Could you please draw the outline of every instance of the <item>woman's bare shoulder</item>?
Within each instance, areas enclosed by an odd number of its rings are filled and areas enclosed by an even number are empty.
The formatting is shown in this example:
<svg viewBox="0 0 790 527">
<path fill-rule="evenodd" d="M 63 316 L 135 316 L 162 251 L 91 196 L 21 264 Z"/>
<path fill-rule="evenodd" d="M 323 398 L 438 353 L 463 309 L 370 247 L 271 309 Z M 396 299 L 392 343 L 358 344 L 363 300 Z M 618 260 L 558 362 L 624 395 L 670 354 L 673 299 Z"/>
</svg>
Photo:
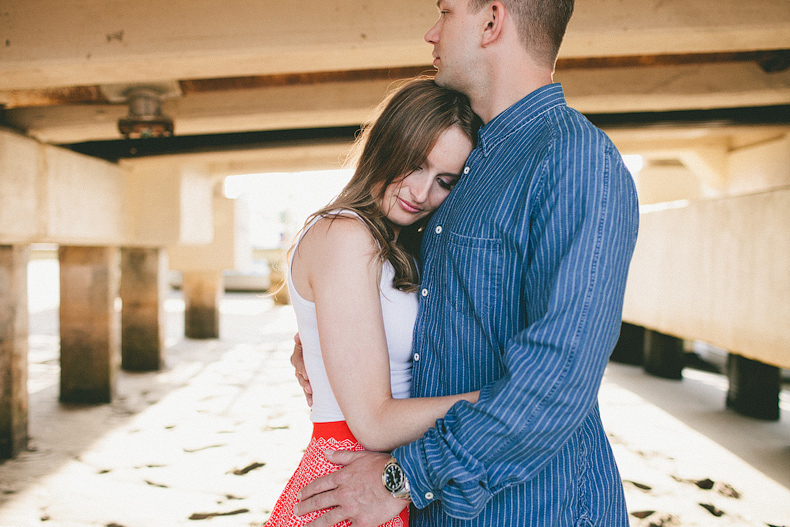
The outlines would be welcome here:
<svg viewBox="0 0 790 527">
<path fill-rule="evenodd" d="M 322 249 L 331 248 L 337 251 L 349 251 L 353 253 L 368 253 L 371 249 L 376 250 L 377 244 L 367 225 L 359 218 L 348 215 L 322 217 L 308 230 L 300 244 L 306 243 Z"/>
<path fill-rule="evenodd" d="M 304 235 L 298 246 L 298 256 L 312 260 L 320 260 L 322 264 L 327 264 L 333 261 L 340 262 L 356 261 L 363 262 L 368 262 L 375 259 L 378 252 L 378 246 L 374 237 L 365 223 L 357 217 L 349 215 L 326 216 L 315 222 Z"/>
</svg>

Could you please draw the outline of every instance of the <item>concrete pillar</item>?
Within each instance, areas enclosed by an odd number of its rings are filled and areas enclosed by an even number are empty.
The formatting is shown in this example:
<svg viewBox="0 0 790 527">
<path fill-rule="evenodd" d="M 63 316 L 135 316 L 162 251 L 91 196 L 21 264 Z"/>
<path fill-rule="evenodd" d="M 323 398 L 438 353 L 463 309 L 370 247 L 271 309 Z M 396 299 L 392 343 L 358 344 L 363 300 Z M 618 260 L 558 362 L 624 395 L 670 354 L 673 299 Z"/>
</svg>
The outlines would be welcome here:
<svg viewBox="0 0 790 527">
<path fill-rule="evenodd" d="M 682 379 L 682 372 L 685 362 L 685 357 L 682 339 L 650 330 L 645 330 L 644 339 L 644 368 L 646 372 L 659 377 L 670 379 Z"/>
<path fill-rule="evenodd" d="M 204 339 L 219 338 L 219 303 L 224 288 L 223 283 L 222 270 L 214 271 L 184 271 L 182 287 L 185 303 L 185 334 L 187 338 Z"/>
<path fill-rule="evenodd" d="M 27 447 L 28 417 L 27 373 L 28 329 L 27 277 L 28 251 L 27 246 L 16 246 L 0 245 L 0 459 L 12 457 Z"/>
<path fill-rule="evenodd" d="M 111 247 L 93 247 L 61 246 L 59 250 L 61 295 L 60 316 L 61 346 L 61 371 L 60 400 L 64 402 L 87 403 L 106 403 L 111 401 L 114 391 L 116 374 L 120 360 L 120 316 L 116 306 L 120 276 L 118 249 Z"/>
<path fill-rule="evenodd" d="M 165 309 L 167 262 L 166 252 L 160 248 L 122 248 L 121 253 L 121 278 L 120 293 L 122 301 L 121 324 L 121 367 L 126 370 L 143 371 L 160 370 L 164 364 L 165 354 Z"/>
<path fill-rule="evenodd" d="M 620 336 L 610 358 L 613 361 L 625 364 L 639 365 L 643 365 L 644 359 L 645 328 L 627 323 L 623 322 L 621 326 Z"/>
<path fill-rule="evenodd" d="M 728 355 L 727 370 L 729 385 L 726 401 L 726 406 L 741 414 L 758 419 L 769 420 L 778 420 L 780 416 L 779 405 L 779 397 L 781 385 L 780 368 L 766 364 L 732 353 Z"/>
</svg>

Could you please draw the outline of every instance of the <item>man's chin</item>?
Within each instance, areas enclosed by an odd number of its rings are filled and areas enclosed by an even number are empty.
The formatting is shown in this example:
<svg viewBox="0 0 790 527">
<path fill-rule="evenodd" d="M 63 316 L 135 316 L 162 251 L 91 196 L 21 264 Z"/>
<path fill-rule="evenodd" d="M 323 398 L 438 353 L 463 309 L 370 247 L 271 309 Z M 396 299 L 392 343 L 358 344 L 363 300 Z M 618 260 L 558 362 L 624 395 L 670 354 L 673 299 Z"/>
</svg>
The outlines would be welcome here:
<svg viewBox="0 0 790 527">
<path fill-rule="evenodd" d="M 437 69 L 434 79 L 435 83 L 440 86 L 444 88 L 450 89 L 454 89 L 451 82 L 447 81 L 441 70 Z"/>
</svg>

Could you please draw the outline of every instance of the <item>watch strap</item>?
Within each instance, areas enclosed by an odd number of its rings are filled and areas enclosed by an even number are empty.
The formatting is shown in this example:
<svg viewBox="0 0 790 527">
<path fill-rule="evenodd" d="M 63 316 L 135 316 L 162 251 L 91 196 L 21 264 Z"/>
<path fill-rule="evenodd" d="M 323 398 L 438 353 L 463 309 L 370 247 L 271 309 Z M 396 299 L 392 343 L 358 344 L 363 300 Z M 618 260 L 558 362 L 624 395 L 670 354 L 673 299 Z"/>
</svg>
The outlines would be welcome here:
<svg viewBox="0 0 790 527">
<path fill-rule="evenodd" d="M 394 497 L 399 499 L 410 500 L 410 488 L 407 477 L 400 466 L 396 458 L 391 457 L 385 466 L 382 476 L 382 480 L 385 488 Z"/>
</svg>

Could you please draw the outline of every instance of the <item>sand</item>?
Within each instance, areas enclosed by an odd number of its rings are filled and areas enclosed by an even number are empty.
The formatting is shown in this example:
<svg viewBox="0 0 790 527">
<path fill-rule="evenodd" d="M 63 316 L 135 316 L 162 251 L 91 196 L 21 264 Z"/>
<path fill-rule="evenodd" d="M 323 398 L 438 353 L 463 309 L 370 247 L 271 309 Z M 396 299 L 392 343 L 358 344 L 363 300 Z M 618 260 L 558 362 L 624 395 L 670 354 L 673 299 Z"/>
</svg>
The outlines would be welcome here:
<svg viewBox="0 0 790 527">
<path fill-rule="evenodd" d="M 166 304 L 168 315 L 168 355 L 163 372 L 119 374 L 118 394 L 114 403 L 90 407 L 58 404 L 57 318 L 52 306 L 38 306 L 31 319 L 30 416 L 30 450 L 0 465 L 0 527 L 60 527 L 263 526 L 278 495 L 298 461 L 310 435 L 309 414 L 289 363 L 295 324 L 290 307 L 275 307 L 270 300 L 249 294 L 226 295 L 222 303 L 221 340 L 200 341 L 183 339 L 183 303 L 175 292 Z M 790 526 L 790 413 L 785 409 L 779 423 L 766 423 L 742 417 L 722 408 L 726 381 L 719 375 L 687 370 L 684 381 L 667 381 L 647 376 L 637 367 L 612 364 L 608 369 L 600 392 L 601 412 L 622 473 L 632 526 Z"/>
</svg>

